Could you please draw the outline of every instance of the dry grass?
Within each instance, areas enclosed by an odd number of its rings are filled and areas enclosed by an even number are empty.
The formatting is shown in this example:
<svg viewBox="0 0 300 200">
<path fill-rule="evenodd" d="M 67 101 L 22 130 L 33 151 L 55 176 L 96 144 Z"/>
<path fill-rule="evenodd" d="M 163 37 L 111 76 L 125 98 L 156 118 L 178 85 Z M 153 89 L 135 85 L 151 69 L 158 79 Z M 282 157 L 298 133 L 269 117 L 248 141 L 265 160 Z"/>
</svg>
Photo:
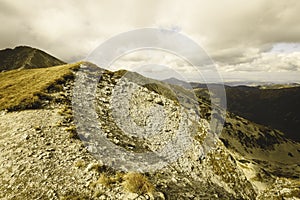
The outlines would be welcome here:
<svg viewBox="0 0 300 200">
<path fill-rule="evenodd" d="M 75 125 L 70 125 L 69 127 L 65 128 L 65 131 L 69 132 L 69 136 L 67 136 L 71 139 L 80 139 L 78 133 L 77 135 L 77 130 Z"/>
<path fill-rule="evenodd" d="M 98 180 L 98 184 L 99 183 L 108 188 L 112 187 L 112 185 L 116 183 L 115 179 L 113 179 L 115 178 L 107 175 L 108 174 L 102 173 L 99 178 Z"/>
<path fill-rule="evenodd" d="M 124 180 L 123 184 L 124 188 L 130 192 L 135 193 L 140 195 L 148 193 L 152 193 L 154 189 L 154 187 L 148 180 L 145 176 L 139 173 L 135 173 L 131 172 L 133 173 L 129 173 L 124 176 Z"/>
<path fill-rule="evenodd" d="M 112 174 L 107 172 L 103 172 L 102 174 L 101 172 L 99 179 L 91 184 L 90 187 L 96 189 L 98 184 L 100 184 L 105 187 L 110 189 L 117 186 L 117 185 L 122 184 L 125 190 L 129 191 L 127 192 L 135 193 L 139 195 L 148 194 L 152 193 L 154 190 L 154 186 L 148 181 L 147 177 L 139 173 L 130 172 L 126 174 L 122 172 L 117 172 Z"/>
<path fill-rule="evenodd" d="M 48 91 L 54 89 L 60 89 L 59 85 L 61 85 L 65 80 L 73 77 L 72 70 L 78 68 L 80 63 L 76 63 L 74 64 L 69 64 L 58 66 L 46 68 L 33 69 L 15 70 L 0 73 L 0 110 L 6 109 L 9 110 L 19 110 L 31 108 L 37 108 L 41 107 L 42 101 L 51 97 L 45 93 Z"/>
<path fill-rule="evenodd" d="M 98 183 L 102 184 L 104 186 L 109 188 L 113 185 L 117 183 L 119 183 L 123 181 L 123 178 L 124 174 L 120 172 L 118 172 L 114 175 L 110 175 L 106 173 L 101 173 L 101 174 L 97 182 Z"/>
<path fill-rule="evenodd" d="M 74 164 L 75 167 L 80 168 L 84 168 L 86 165 L 85 161 L 81 159 L 79 160 L 77 160 Z"/>
</svg>

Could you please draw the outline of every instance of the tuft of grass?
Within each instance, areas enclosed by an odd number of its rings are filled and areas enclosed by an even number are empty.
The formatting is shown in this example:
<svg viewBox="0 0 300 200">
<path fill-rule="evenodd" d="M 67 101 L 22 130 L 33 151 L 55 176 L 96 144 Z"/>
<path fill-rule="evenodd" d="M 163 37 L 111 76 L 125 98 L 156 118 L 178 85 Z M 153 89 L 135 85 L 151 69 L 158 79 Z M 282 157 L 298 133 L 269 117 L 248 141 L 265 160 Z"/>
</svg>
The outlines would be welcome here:
<svg viewBox="0 0 300 200">
<path fill-rule="evenodd" d="M 15 70 L 0 73 L 0 110 L 6 109 L 10 111 L 16 110 L 31 109 L 36 109 L 42 107 L 42 101 L 46 99 L 48 100 L 52 98 L 45 93 L 49 92 L 54 91 L 61 89 L 60 85 L 65 82 L 65 81 L 74 77 L 72 70 L 75 70 L 79 67 L 80 63 L 76 63 L 70 64 L 46 68 L 31 69 Z"/>
<path fill-rule="evenodd" d="M 135 193 L 139 195 L 148 194 L 152 193 L 154 189 L 154 187 L 149 181 L 145 175 L 138 173 L 130 172 L 125 175 L 124 176 L 124 180 L 123 185 L 126 190 L 130 192 Z"/>
<path fill-rule="evenodd" d="M 85 161 L 80 159 L 81 160 L 77 160 L 74 164 L 75 167 L 80 168 L 84 168 L 86 165 Z"/>
<path fill-rule="evenodd" d="M 68 138 L 71 139 L 80 139 L 78 133 L 77 135 L 77 130 L 75 125 L 72 125 L 70 126 L 66 128 L 65 127 L 65 131 L 69 132 Z"/>
<path fill-rule="evenodd" d="M 98 183 L 108 188 L 112 188 L 113 185 L 117 183 L 121 183 L 123 180 L 124 174 L 122 172 L 118 172 L 114 175 L 110 175 L 107 173 L 101 173 L 101 174 L 97 182 L 94 183 L 94 185 L 98 184 Z"/>
<path fill-rule="evenodd" d="M 99 178 L 98 180 L 98 184 L 99 183 L 108 188 L 111 188 L 113 184 L 117 183 L 116 182 L 113 177 L 111 177 L 104 173 L 102 173 Z"/>
</svg>

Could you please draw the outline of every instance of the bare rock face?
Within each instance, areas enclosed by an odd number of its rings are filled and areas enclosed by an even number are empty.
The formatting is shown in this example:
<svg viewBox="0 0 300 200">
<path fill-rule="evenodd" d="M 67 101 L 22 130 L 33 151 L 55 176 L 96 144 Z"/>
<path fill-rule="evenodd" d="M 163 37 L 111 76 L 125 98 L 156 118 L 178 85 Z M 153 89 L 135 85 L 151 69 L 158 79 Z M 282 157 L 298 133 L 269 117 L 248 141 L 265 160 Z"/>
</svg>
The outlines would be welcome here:
<svg viewBox="0 0 300 200">
<path fill-rule="evenodd" d="M 197 105 L 200 110 L 191 109 L 194 105 L 194 98 L 187 99 L 183 104 L 179 103 L 182 97 L 180 93 L 175 95 L 168 89 L 168 85 L 124 71 L 111 72 L 100 69 L 101 77 L 97 85 L 90 85 L 88 81 L 84 82 L 84 88 L 97 92 L 80 101 L 80 105 L 89 105 L 89 98 L 93 100 L 90 106 L 96 112 L 95 120 L 101 129 L 99 137 L 94 137 L 88 132 L 95 127 L 84 127 L 85 132 L 76 128 L 79 122 L 73 119 L 72 98 L 82 91 L 73 91 L 73 82 L 69 81 L 63 86 L 64 90 L 58 93 L 53 93 L 54 100 L 45 109 L 10 112 L 0 111 L 0 199 L 182 199 L 261 199 L 297 196 L 299 182 L 286 178 L 276 178 L 274 174 L 264 170 L 257 156 L 255 161 L 250 158 L 254 154 L 248 154 L 238 149 L 243 137 L 230 137 L 230 128 L 226 128 L 227 133 L 221 140 L 216 137 L 212 138 L 214 146 L 206 146 L 205 140 L 210 134 L 209 117 L 204 118 L 206 112 L 210 112 L 209 104 L 198 98 Z M 95 156 L 99 150 L 105 150 L 98 138 L 107 140 L 113 147 L 123 150 L 116 155 L 102 154 L 102 158 Z M 87 80 L 97 76 L 99 68 L 85 69 L 77 73 L 77 80 Z M 128 155 L 147 155 L 153 153 L 163 159 L 153 158 L 154 160 L 140 159 L 149 162 L 137 165 L 138 160 L 131 159 Z M 89 119 L 89 110 L 83 110 L 81 114 Z M 233 127 L 237 120 L 228 116 Z M 118 161 L 123 159 L 124 166 L 116 165 Z M 254 128 L 245 123 L 242 127 Z M 281 191 L 277 196 L 273 191 Z M 185 95 L 189 92 L 183 89 Z"/>
<path fill-rule="evenodd" d="M 185 109 L 176 102 L 154 92 L 145 87 L 141 84 L 137 84 L 131 81 L 125 75 L 121 78 L 116 78 L 112 75 L 107 74 L 103 74 L 97 92 L 98 97 L 97 105 L 99 109 L 99 120 L 103 130 L 108 130 L 110 140 L 119 146 L 123 134 L 128 137 L 133 151 L 137 149 L 140 153 L 147 150 L 156 151 L 167 144 L 180 132 L 184 132 L 188 133 L 190 137 L 189 146 L 185 146 L 183 151 L 177 151 L 178 146 L 173 145 L 173 149 L 168 149 L 181 155 L 174 155 L 177 160 L 172 160 L 164 168 L 149 173 L 149 177 L 155 184 L 157 189 L 165 194 L 166 198 L 171 199 L 201 199 L 205 198 L 210 199 L 215 199 L 219 198 L 226 199 L 238 198 L 247 199 L 252 199 L 256 197 L 256 192 L 251 184 L 239 168 L 234 158 L 221 142 L 217 139 L 217 145 L 206 155 L 204 154 L 203 141 L 209 131 L 209 122 L 205 119 L 201 119 L 194 110 Z M 100 113 L 107 113 L 101 116 Z M 183 126 L 180 122 L 185 122 Z M 115 131 L 116 127 L 120 130 Z M 127 144 L 123 144 L 125 148 Z"/>
</svg>

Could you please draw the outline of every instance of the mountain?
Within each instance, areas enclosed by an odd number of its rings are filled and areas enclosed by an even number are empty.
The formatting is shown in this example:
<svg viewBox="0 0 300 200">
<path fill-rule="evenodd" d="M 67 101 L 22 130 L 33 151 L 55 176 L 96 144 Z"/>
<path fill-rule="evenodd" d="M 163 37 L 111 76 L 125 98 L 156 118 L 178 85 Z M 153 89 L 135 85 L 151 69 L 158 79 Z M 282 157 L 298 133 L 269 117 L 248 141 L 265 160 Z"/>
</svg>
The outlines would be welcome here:
<svg viewBox="0 0 300 200">
<path fill-rule="evenodd" d="M 176 85 L 180 86 L 187 89 L 191 89 L 191 85 L 187 82 L 177 79 L 173 77 L 168 79 L 163 80 L 163 82 L 165 82 L 169 84 Z"/>
<path fill-rule="evenodd" d="M 272 84 L 257 86 L 232 86 L 224 85 L 227 99 L 227 107 L 228 111 L 235 114 L 257 123 L 277 129 L 284 133 L 285 137 L 300 142 L 300 89 L 299 84 L 296 83 L 292 84 Z M 194 88 L 194 90 L 199 97 L 206 98 L 209 102 L 209 97 L 206 84 L 193 82 L 189 83 L 172 78 L 171 81 L 166 81 L 172 84 L 178 85 L 187 89 Z"/>
<path fill-rule="evenodd" d="M 299 142 L 300 140 L 300 87 L 296 87 L 276 89 L 263 89 L 252 87 L 240 86 L 235 87 L 226 87 L 227 100 L 228 110 L 252 121 L 261 124 L 280 130 L 285 133 L 286 137 L 294 140 Z"/>
<path fill-rule="evenodd" d="M 12 49 L 7 48 L 9 49 L 0 50 L 0 72 L 2 71 L 6 71 L 16 69 L 22 69 L 43 68 L 48 67 L 65 64 L 66 63 L 38 49 L 27 46 L 19 46 Z"/>
<path fill-rule="evenodd" d="M 13 70 L 1 73 L 1 80 L 12 81 L 0 90 L 2 99 L 21 99 L 25 93 L 29 100 L 39 98 L 39 106 L 31 107 L 32 101 L 24 100 L 14 101 L 14 109 L 0 109 L 0 187 L 2 199 L 172 199 L 294 199 L 300 196 L 299 181 L 300 167 L 300 144 L 284 138 L 281 132 L 252 122 L 228 111 L 223 131 L 219 138 L 214 138 L 214 143 L 205 143 L 210 134 L 211 105 L 204 97 L 195 98 L 190 90 L 148 78 L 136 73 L 123 70 L 113 72 L 102 69 L 90 63 L 75 63 L 77 64 L 38 69 Z M 160 161 L 154 156 L 137 166 L 135 158 L 126 157 L 126 153 L 139 155 L 136 159 L 143 158 L 144 153 L 156 152 L 167 156 L 170 162 Z M 195 112 L 192 105 L 196 100 L 200 107 L 199 112 Z M 5 91 L 12 86 L 21 90 L 9 90 L 10 98 L 4 98 L 8 95 Z M 102 141 L 109 141 L 114 148 L 110 149 Z M 50 73 L 58 71 L 47 79 L 44 72 Z M 189 134 L 190 138 L 181 137 L 181 133 Z M 91 122 L 100 126 L 99 132 Z M 23 77 L 21 81 L 11 77 Z M 43 86 L 35 88 L 31 86 L 39 84 Z M 170 147 L 163 151 L 159 151 L 165 146 Z M 158 169 L 147 171 L 152 166 Z M 86 121 L 79 121 L 81 115 Z M 114 151 L 121 148 L 121 152 Z M 25 84 L 31 84 L 28 88 Z"/>
</svg>

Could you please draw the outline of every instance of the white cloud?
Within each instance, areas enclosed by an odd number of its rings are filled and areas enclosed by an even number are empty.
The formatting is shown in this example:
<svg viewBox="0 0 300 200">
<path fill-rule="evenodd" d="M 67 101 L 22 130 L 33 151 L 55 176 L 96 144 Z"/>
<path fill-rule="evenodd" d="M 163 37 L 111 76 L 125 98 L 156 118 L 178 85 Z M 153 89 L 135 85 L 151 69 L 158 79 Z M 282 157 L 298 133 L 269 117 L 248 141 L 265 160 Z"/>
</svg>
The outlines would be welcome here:
<svg viewBox="0 0 300 200">
<path fill-rule="evenodd" d="M 41 1 L 31 0 L 24 1 L 12 0 L 0 0 L 0 21 L 1 25 L 0 38 L 0 48 L 13 47 L 19 45 L 28 45 L 40 48 L 66 61 L 76 61 L 85 57 L 102 42 L 116 34 L 136 28 L 147 27 L 157 27 L 168 28 L 185 33 L 201 45 L 220 66 L 221 72 L 272 72 L 299 71 L 299 59 L 292 53 L 299 50 L 296 49 L 281 55 L 274 47 L 278 44 L 287 43 L 300 44 L 300 38 L 299 19 L 300 1 L 296 0 L 275 1 L 271 0 L 254 0 L 250 1 L 238 0 L 213 0 L 209 1 L 199 0 L 190 1 L 182 0 L 145 1 L 135 0 L 124 1 L 110 0 L 69 0 L 59 1 L 45 0 Z M 182 71 L 188 71 L 186 65 L 174 60 L 164 60 L 165 64 L 174 65 Z M 277 51 L 277 54 L 271 55 L 268 51 Z M 141 58 L 136 58 L 131 62 L 136 62 Z M 290 48 L 283 45 L 281 48 L 285 49 Z"/>
</svg>

